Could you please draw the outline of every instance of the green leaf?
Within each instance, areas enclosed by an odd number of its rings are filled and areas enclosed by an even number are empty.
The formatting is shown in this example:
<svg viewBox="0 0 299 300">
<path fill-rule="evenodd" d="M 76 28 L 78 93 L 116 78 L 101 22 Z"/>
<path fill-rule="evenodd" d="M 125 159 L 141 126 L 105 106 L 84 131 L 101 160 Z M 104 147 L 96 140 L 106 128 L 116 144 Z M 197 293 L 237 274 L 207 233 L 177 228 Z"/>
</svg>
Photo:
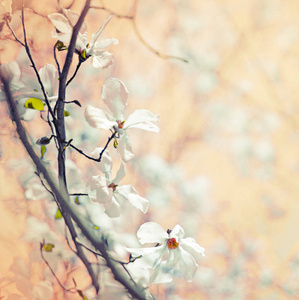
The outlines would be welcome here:
<svg viewBox="0 0 299 300">
<path fill-rule="evenodd" d="M 56 246 L 54 244 L 48 243 L 49 244 L 44 244 L 43 246 L 43 250 L 47 252 L 52 252 L 52 249 Z"/>
<path fill-rule="evenodd" d="M 78 195 L 75 199 L 75 203 L 78 205 L 80 205 L 79 199 Z"/>
<path fill-rule="evenodd" d="M 85 296 L 81 290 L 77 290 L 78 294 L 82 297 L 83 300 L 88 300 L 86 296 Z"/>
<path fill-rule="evenodd" d="M 96 225 L 94 225 L 94 229 L 99 230 L 100 228 Z"/>
<path fill-rule="evenodd" d="M 64 113 L 65 118 L 66 117 L 70 116 L 70 113 L 69 112 L 65 110 Z"/>
<path fill-rule="evenodd" d="M 43 159 L 44 155 L 47 150 L 45 145 L 42 145 L 41 148 L 41 159 Z"/>
<path fill-rule="evenodd" d="M 115 137 L 113 145 L 115 149 L 117 149 L 118 143 L 116 138 Z"/>
<path fill-rule="evenodd" d="M 35 109 L 33 110 L 43 111 L 44 105 L 44 104 L 40 99 L 36 98 L 33 98 L 33 97 L 29 99 L 25 102 L 24 107 L 26 108 Z"/>
<path fill-rule="evenodd" d="M 60 219 L 62 219 L 62 215 L 59 209 L 58 209 L 55 216 L 55 220 Z"/>
</svg>

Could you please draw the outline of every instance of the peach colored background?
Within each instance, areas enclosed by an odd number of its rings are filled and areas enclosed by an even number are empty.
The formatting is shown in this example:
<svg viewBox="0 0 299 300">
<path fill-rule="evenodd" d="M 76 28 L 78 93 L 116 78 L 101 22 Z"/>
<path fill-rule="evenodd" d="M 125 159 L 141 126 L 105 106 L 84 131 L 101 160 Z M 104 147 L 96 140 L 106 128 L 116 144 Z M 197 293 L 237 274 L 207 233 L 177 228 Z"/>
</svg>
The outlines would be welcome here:
<svg viewBox="0 0 299 300">
<path fill-rule="evenodd" d="M 115 63 L 112 68 L 100 72 L 96 81 L 89 81 L 88 72 L 82 72 L 78 78 L 81 91 L 93 105 L 97 105 L 104 79 L 115 75 L 126 83 L 130 92 L 130 110 L 143 107 L 161 114 L 160 136 L 146 134 L 146 144 L 142 134 L 138 132 L 132 142 L 137 155 L 148 153 L 158 154 L 169 163 L 182 170 L 182 174 L 191 182 L 197 176 L 203 176 L 209 183 L 208 195 L 201 201 L 197 213 L 187 211 L 184 197 L 176 197 L 175 188 L 168 206 L 150 208 L 150 217 L 167 229 L 179 223 L 205 248 L 207 256 L 203 260 L 198 276 L 207 276 L 213 271 L 213 279 L 209 281 L 209 293 L 202 289 L 198 277 L 193 285 L 177 280 L 177 294 L 184 299 L 289 299 L 293 298 L 282 287 L 288 285 L 299 291 L 299 284 L 290 261 L 299 253 L 299 241 L 297 233 L 299 225 L 298 177 L 299 149 L 298 123 L 299 101 L 298 69 L 299 63 L 299 7 L 296 1 L 267 0 L 263 1 L 172 0 L 166 1 L 140 1 L 137 16 L 137 24 L 145 40 L 161 53 L 174 55 L 189 59 L 189 64 L 176 60 L 162 59 L 147 50 L 134 33 L 128 20 L 114 18 L 105 31 L 105 37 L 119 38 L 119 45 L 108 49 L 115 55 Z M 30 248 L 27 244 L 18 242 L 23 232 L 26 214 L 38 214 L 41 204 L 24 201 L 23 191 L 17 181 L 15 174 L 8 170 L 8 162 L 13 158 L 18 159 L 25 155 L 21 145 L 12 138 L 12 125 L 1 105 L 1 140 L 2 154 L 0 164 L 0 225 L 0 276 L 7 276 L 14 257 L 20 256 L 26 259 Z M 47 19 L 28 12 L 26 20 L 28 35 L 34 38 L 33 50 L 39 68 L 46 63 L 54 63 L 51 53 L 53 41 L 49 34 L 52 28 Z M 242 288 L 240 298 L 232 298 L 224 292 L 212 295 L 211 290 L 219 288 L 218 281 L 224 284 L 234 263 L 241 264 L 244 275 L 239 277 L 234 287 Z M 1 63 L 10 61 L 18 55 L 18 44 L 8 40 L 1 44 Z M 44 15 L 55 11 L 55 1 L 25 1 L 25 5 Z M 96 31 L 107 12 L 95 11 L 87 18 L 89 34 Z M 109 1 L 109 8 L 128 15 L 132 6 L 132 1 Z M 130 169 L 133 182 L 140 192 L 146 192 L 148 186 Z M 268 285 L 260 286 L 259 279 L 265 269 L 273 275 L 273 281 Z M 238 258 L 246 251 L 247 247 L 252 247 L 255 253 L 247 260 L 239 262 Z M 159 293 L 159 299 L 168 299 L 162 287 L 153 287 L 153 293 Z M 7 286 L 1 292 L 0 296 L 8 296 L 15 287 Z M 75 1 L 73 9 L 79 11 L 83 1 Z M 225 255 L 220 251 L 221 245 L 227 246 L 229 254 Z M 14 24 L 17 34 L 21 34 L 17 18 Z M 74 155 L 73 159 L 83 165 L 82 159 Z M 14 3 L 13 10 L 19 8 L 18 4 Z"/>
</svg>

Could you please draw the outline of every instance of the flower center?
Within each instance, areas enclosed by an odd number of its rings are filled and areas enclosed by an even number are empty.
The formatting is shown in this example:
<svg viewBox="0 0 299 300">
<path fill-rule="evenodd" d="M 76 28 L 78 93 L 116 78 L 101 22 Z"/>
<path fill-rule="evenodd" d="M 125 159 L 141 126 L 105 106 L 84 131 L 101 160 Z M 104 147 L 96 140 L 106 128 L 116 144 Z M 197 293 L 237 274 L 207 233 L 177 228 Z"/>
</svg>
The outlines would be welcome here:
<svg viewBox="0 0 299 300">
<path fill-rule="evenodd" d="M 118 121 L 116 121 L 118 125 L 118 128 L 122 129 L 124 125 L 125 121 L 116 120 Z"/>
<path fill-rule="evenodd" d="M 172 250 L 178 248 L 179 244 L 176 240 L 175 238 L 170 238 L 169 240 L 168 238 L 167 244 L 168 248 Z"/>
<path fill-rule="evenodd" d="M 115 190 L 118 185 L 117 185 L 113 183 L 112 182 L 109 186 L 108 184 L 108 187 L 113 189 L 114 192 Z"/>
</svg>

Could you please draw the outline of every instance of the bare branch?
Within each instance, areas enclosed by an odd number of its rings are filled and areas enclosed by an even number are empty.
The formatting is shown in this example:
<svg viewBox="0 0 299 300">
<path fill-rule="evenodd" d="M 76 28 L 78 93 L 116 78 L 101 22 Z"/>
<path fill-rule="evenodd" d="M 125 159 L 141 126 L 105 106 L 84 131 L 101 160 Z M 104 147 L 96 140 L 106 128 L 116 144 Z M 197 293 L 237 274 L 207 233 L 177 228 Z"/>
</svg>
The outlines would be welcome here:
<svg viewBox="0 0 299 300">
<path fill-rule="evenodd" d="M 114 278 L 124 286 L 131 295 L 137 299 L 145 300 L 153 297 L 148 295 L 144 290 L 134 285 L 129 277 L 119 264 L 113 261 L 107 251 L 105 242 L 100 240 L 85 224 L 86 224 L 84 217 L 78 214 L 71 205 L 69 197 L 64 187 L 62 186 L 58 187 L 42 162 L 34 150 L 29 140 L 25 129 L 21 121 L 18 113 L 16 104 L 12 96 L 7 80 L 0 73 L 0 79 L 3 84 L 3 88 L 13 121 L 15 122 L 18 135 L 28 154 L 34 163 L 37 169 L 43 176 L 55 197 L 61 206 L 63 215 L 66 222 L 70 220 L 67 216 L 70 216 L 75 222 L 85 236 L 91 243 L 96 250 L 100 252 L 114 276 Z M 77 243 L 76 247 L 78 257 L 80 254 L 78 250 L 82 246 Z M 70 230 L 72 229 L 71 225 L 67 223 Z"/>
</svg>

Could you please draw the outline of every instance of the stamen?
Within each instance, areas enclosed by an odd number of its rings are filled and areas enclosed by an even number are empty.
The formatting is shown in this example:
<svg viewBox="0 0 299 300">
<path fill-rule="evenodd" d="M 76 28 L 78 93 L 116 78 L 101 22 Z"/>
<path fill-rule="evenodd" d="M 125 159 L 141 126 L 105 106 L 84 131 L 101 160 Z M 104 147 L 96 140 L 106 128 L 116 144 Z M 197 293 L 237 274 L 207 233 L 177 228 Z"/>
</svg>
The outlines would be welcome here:
<svg viewBox="0 0 299 300">
<path fill-rule="evenodd" d="M 178 248 L 179 244 L 176 240 L 175 238 L 170 238 L 169 240 L 168 238 L 167 244 L 168 248 L 172 250 Z"/>
<path fill-rule="evenodd" d="M 118 185 L 115 185 L 114 183 L 110 183 L 112 184 L 108 185 L 108 187 L 113 189 L 114 192 L 115 190 Z"/>
</svg>

